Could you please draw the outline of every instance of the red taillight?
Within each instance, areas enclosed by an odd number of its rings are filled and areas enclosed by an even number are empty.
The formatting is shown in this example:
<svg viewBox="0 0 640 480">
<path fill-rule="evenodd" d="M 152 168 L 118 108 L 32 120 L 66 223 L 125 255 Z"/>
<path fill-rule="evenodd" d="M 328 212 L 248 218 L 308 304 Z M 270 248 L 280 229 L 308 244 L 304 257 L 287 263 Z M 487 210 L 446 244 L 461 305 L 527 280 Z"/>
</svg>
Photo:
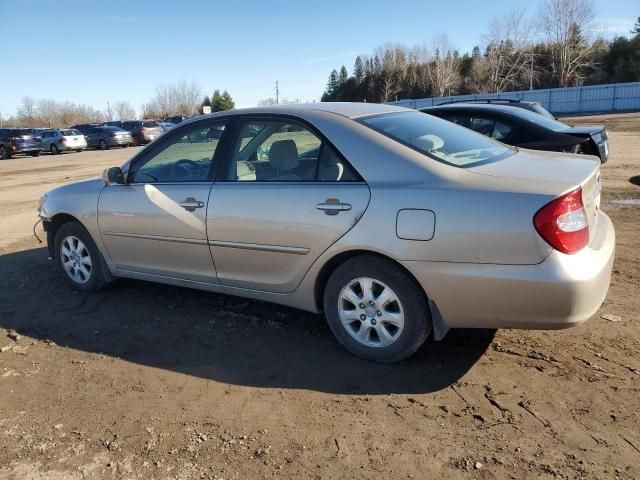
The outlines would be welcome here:
<svg viewBox="0 0 640 480">
<path fill-rule="evenodd" d="M 543 239 L 549 243 L 555 249 L 566 254 L 574 254 L 586 246 L 589 239 L 589 230 L 586 213 L 582 199 L 582 191 L 580 187 L 555 199 L 540 209 L 534 216 L 534 226 Z"/>
</svg>

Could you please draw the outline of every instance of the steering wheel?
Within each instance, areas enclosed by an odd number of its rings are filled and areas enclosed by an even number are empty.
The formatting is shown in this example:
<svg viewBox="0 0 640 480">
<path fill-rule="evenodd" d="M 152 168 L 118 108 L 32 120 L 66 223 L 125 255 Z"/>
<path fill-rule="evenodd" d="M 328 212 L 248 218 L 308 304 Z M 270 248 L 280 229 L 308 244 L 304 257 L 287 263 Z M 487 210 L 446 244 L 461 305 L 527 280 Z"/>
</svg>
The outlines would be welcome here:
<svg viewBox="0 0 640 480">
<path fill-rule="evenodd" d="M 196 162 L 192 160 L 188 159 L 181 159 L 172 164 L 171 171 L 171 178 L 183 178 L 186 176 L 192 175 L 192 170 L 184 166 L 187 164 L 193 166 L 198 171 L 198 175 L 204 177 L 207 173 L 203 167 Z"/>
</svg>

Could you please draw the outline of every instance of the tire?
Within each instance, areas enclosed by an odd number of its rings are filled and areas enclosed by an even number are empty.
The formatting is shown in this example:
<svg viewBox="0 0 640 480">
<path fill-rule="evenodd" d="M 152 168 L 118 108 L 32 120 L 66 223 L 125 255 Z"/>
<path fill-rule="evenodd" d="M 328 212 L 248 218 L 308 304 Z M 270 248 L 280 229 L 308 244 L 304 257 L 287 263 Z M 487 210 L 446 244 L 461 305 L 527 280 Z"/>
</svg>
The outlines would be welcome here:
<svg viewBox="0 0 640 480">
<path fill-rule="evenodd" d="M 105 140 L 100 140 L 99 144 L 99 148 L 102 150 L 106 150 L 110 148 L 109 147 L 106 142 Z"/>
<path fill-rule="evenodd" d="M 56 145 L 55 144 L 51 144 L 50 148 L 51 154 L 56 154 L 56 155 L 60 153 L 60 151 Z"/>
<path fill-rule="evenodd" d="M 77 149 L 75 151 L 78 153 L 80 153 L 84 150 L 82 149 Z"/>
<path fill-rule="evenodd" d="M 422 289 L 408 273 L 389 260 L 373 255 L 362 255 L 348 260 L 339 266 L 329 278 L 324 291 L 324 310 L 328 324 L 338 341 L 353 354 L 367 360 L 383 363 L 391 363 L 403 360 L 415 353 L 430 335 L 432 328 L 432 323 L 427 298 Z M 370 279 L 372 288 L 365 288 Z M 348 296 L 353 302 L 347 301 Z M 366 291 L 372 292 L 367 296 Z"/>
<path fill-rule="evenodd" d="M 39 157 L 41 153 L 41 151 L 36 151 L 38 152 L 34 152 L 30 154 L 33 157 Z"/>
<path fill-rule="evenodd" d="M 108 285 L 103 269 L 103 259 L 92 238 L 85 228 L 77 222 L 69 222 L 62 225 L 56 232 L 54 240 L 54 253 L 57 266 L 63 277 L 74 289 L 86 292 L 96 292 Z M 87 256 L 89 261 L 87 265 Z"/>
<path fill-rule="evenodd" d="M 139 143 L 137 137 L 133 136 L 132 143 L 133 146 L 139 146 Z"/>
<path fill-rule="evenodd" d="M 11 154 L 10 153 L 4 145 L 0 145 L 0 160 L 9 159 L 11 158 Z"/>
</svg>

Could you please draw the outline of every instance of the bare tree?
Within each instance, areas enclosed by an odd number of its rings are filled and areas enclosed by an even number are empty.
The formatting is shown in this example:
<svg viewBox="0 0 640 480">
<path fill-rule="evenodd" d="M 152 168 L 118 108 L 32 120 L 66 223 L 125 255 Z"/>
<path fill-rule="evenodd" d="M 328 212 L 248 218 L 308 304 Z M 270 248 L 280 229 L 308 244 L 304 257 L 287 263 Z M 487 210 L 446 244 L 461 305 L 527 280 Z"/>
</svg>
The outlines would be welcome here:
<svg viewBox="0 0 640 480">
<path fill-rule="evenodd" d="M 40 116 L 48 128 L 49 127 L 53 127 L 56 116 L 56 102 L 51 99 L 40 99 L 37 103 L 37 109 Z"/>
<path fill-rule="evenodd" d="M 29 126 L 34 126 L 34 119 L 36 111 L 35 102 L 33 98 L 29 96 L 22 97 L 21 105 L 18 110 L 18 117 Z"/>
<path fill-rule="evenodd" d="M 459 83 L 460 77 L 454 50 L 445 34 L 440 34 L 435 37 L 433 41 L 433 55 L 429 67 L 429 71 L 430 81 L 434 96 L 444 96 L 451 93 L 451 90 Z"/>
<path fill-rule="evenodd" d="M 485 56 L 487 67 L 488 79 L 490 83 L 490 90 L 497 93 L 501 92 L 507 89 L 516 87 L 522 80 L 529 66 L 531 48 L 528 41 L 530 28 L 524 18 L 524 9 L 516 9 L 501 17 L 496 17 L 491 20 L 488 32 L 484 36 Z"/>
<path fill-rule="evenodd" d="M 543 0 L 539 7 L 537 27 L 544 36 L 552 52 L 552 67 L 561 87 L 581 84 L 587 70 L 593 65 L 593 45 L 584 38 L 595 16 L 593 0 Z"/>
<path fill-rule="evenodd" d="M 156 96 L 147 103 L 143 105 L 143 114 L 146 118 L 150 116 L 157 117 L 166 117 L 172 115 L 190 115 L 198 113 L 200 106 L 202 95 L 202 91 L 199 85 L 194 82 L 189 83 L 183 80 L 176 83 L 167 85 L 161 85 L 156 88 Z"/>
<path fill-rule="evenodd" d="M 128 120 L 135 118 L 136 113 L 134 109 L 129 101 L 119 101 L 114 104 L 114 108 L 115 114 L 119 120 L 123 121 Z"/>
</svg>

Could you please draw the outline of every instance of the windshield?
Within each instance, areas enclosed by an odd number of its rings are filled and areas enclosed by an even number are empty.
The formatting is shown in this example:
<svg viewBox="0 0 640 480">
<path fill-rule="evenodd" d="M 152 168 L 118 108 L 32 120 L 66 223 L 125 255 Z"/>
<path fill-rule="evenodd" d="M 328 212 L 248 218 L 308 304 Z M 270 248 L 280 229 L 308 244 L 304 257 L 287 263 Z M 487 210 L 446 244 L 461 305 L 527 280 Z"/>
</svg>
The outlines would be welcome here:
<svg viewBox="0 0 640 480">
<path fill-rule="evenodd" d="M 454 166 L 464 168 L 500 160 L 512 154 L 515 150 L 480 134 L 437 117 L 420 112 L 398 112 L 400 113 L 385 114 L 362 118 L 359 122 L 412 148 L 421 152 L 438 161 Z"/>
<path fill-rule="evenodd" d="M 570 126 L 545 115 L 521 108 L 510 109 L 510 113 L 534 124 L 539 125 L 554 131 L 561 131 L 569 129 Z"/>
</svg>

